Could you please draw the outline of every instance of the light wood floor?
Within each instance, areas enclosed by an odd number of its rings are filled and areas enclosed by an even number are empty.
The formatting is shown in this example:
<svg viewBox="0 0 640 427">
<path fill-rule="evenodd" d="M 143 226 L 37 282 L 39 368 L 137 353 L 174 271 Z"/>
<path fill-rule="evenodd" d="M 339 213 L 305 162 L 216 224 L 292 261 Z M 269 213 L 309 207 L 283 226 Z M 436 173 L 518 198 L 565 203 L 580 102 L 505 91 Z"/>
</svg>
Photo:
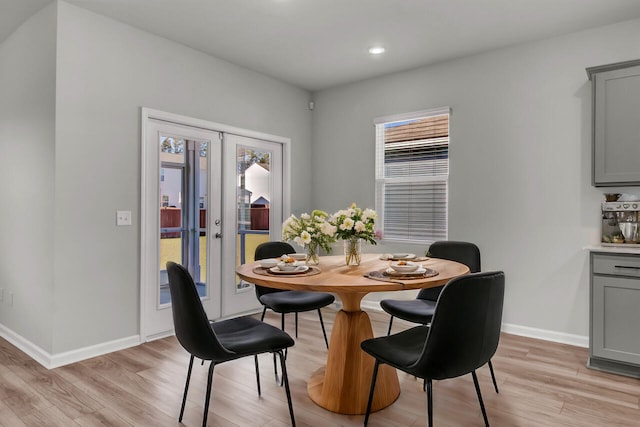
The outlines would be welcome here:
<svg viewBox="0 0 640 427">
<path fill-rule="evenodd" d="M 0 426 L 176 426 L 189 356 L 172 337 L 52 370 L 45 369 L 0 338 Z M 590 370 L 585 367 L 587 353 L 585 349 L 503 334 L 498 351 L 493 360 L 500 389 L 499 395 L 494 392 L 487 366 L 477 371 L 491 426 L 518 426 L 640 426 L 640 380 Z M 262 388 L 262 397 L 257 396 L 253 360 L 249 358 L 221 365 L 215 369 L 209 425 L 222 427 L 251 426 L 281 427 L 290 425 L 284 390 L 275 384 L 271 355 L 260 357 Z M 313 371 L 323 365 L 326 354 L 317 316 L 313 313 L 301 314 L 300 335 L 295 346 L 289 351 L 288 364 L 297 426 L 362 426 L 363 416 L 348 416 L 331 413 L 316 406 L 306 395 L 306 380 Z M 434 425 L 469 427 L 483 426 L 471 376 L 434 383 Z M 421 382 L 400 372 L 402 394 L 392 406 L 371 415 L 369 426 L 426 426 L 426 401 Z M 196 365 L 183 425 L 201 426 L 207 366 Z M 388 317 L 381 313 L 371 313 L 375 335 L 384 335 Z M 327 329 L 331 330 L 334 311 L 323 310 Z M 265 321 L 279 326 L 279 316 L 269 312 Z M 288 319 L 288 330 L 293 336 L 293 318 Z M 393 330 L 409 326 L 398 321 Z"/>
</svg>

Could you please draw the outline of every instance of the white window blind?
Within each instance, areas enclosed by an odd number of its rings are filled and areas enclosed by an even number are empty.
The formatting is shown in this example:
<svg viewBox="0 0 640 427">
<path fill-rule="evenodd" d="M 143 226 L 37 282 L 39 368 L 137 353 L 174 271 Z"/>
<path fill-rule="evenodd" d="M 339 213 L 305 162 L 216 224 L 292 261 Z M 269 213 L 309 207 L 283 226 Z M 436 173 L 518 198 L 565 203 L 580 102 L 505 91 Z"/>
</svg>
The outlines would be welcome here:
<svg viewBox="0 0 640 427">
<path fill-rule="evenodd" d="M 383 239 L 430 243 L 434 241 L 447 239 L 448 231 L 447 217 L 449 160 L 449 108 L 439 109 L 386 117 L 375 120 L 376 136 L 376 209 L 378 213 Z"/>
</svg>

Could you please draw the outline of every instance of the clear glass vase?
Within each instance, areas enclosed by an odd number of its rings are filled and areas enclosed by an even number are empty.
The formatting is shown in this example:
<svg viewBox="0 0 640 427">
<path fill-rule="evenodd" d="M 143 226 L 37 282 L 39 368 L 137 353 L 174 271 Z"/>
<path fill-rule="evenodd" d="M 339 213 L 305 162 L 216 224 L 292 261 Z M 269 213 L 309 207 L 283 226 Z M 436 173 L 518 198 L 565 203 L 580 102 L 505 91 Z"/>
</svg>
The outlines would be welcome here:
<svg viewBox="0 0 640 427">
<path fill-rule="evenodd" d="M 311 266 L 315 266 L 319 264 L 318 244 L 315 242 L 311 242 L 305 246 L 306 258 L 306 265 Z"/>
<path fill-rule="evenodd" d="M 361 248 L 362 240 L 359 238 L 352 238 L 344 240 L 344 249 L 345 261 L 347 266 L 356 266 L 360 265 L 361 261 Z"/>
</svg>

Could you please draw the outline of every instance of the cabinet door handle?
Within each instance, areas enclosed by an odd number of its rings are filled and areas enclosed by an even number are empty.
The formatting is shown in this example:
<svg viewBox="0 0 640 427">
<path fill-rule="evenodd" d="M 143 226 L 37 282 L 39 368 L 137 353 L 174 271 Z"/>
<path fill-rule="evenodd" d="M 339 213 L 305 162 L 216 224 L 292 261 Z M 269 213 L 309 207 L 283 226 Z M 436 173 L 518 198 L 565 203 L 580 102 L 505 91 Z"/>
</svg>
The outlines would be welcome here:
<svg viewBox="0 0 640 427">
<path fill-rule="evenodd" d="M 640 268 L 640 267 L 634 266 L 628 266 L 616 265 L 613 267 L 623 269 L 630 269 L 639 270 Z"/>
</svg>

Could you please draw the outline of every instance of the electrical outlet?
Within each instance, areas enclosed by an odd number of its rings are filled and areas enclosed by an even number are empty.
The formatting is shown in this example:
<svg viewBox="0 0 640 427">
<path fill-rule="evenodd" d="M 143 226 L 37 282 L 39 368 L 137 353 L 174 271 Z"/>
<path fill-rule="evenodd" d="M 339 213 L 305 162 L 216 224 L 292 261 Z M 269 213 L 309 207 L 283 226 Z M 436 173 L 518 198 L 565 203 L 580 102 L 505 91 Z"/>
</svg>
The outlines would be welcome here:
<svg viewBox="0 0 640 427">
<path fill-rule="evenodd" d="M 117 226 L 128 226 L 132 225 L 131 212 L 132 211 L 122 211 L 118 210 L 117 213 Z"/>
</svg>

